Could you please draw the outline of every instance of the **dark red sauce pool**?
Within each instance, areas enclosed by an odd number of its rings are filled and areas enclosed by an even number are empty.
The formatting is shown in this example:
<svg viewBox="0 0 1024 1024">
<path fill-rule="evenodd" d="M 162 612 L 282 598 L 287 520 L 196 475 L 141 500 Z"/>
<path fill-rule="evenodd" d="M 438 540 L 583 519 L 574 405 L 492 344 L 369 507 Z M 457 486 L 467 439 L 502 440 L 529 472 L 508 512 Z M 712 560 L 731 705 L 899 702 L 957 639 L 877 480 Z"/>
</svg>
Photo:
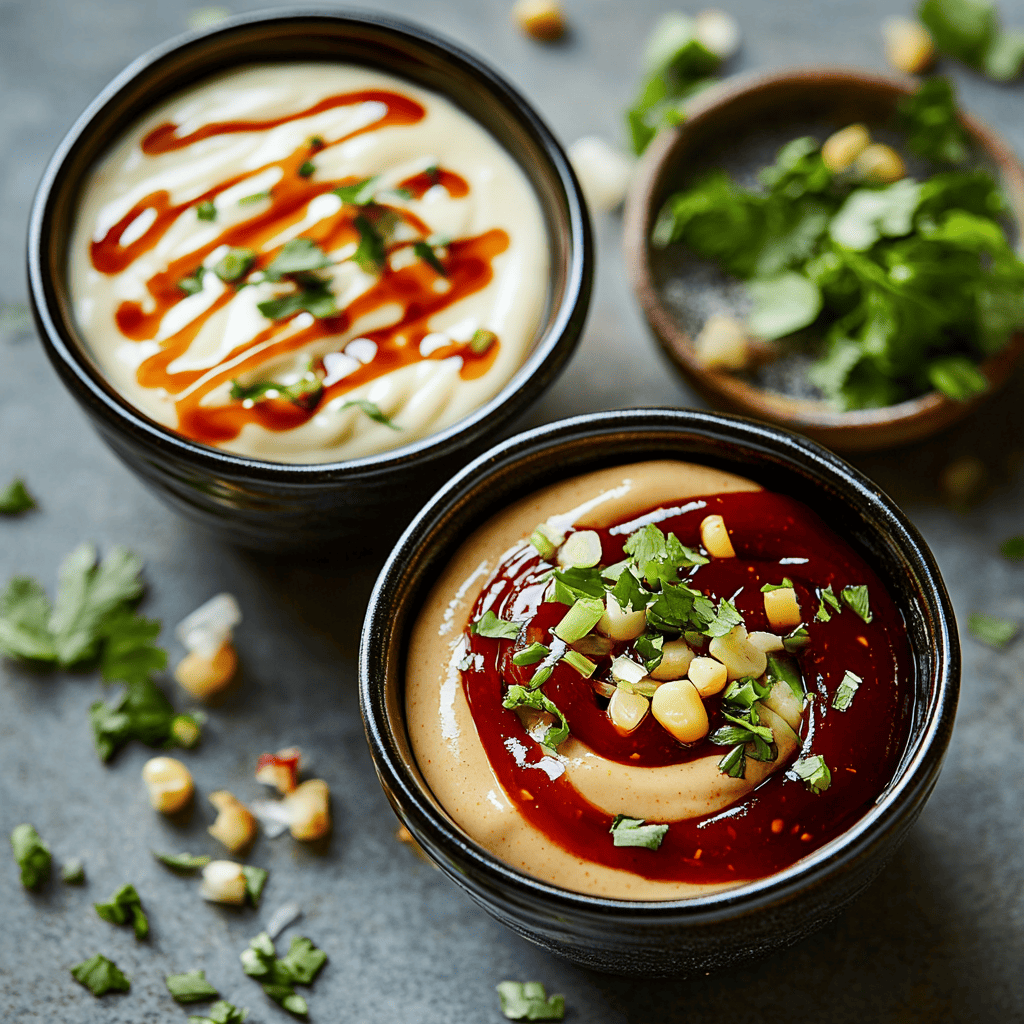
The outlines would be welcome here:
<svg viewBox="0 0 1024 1024">
<path fill-rule="evenodd" d="M 657 526 L 690 547 L 700 548 L 699 525 L 708 514 L 723 515 L 737 556 L 684 571 L 683 580 L 713 599 L 729 598 L 744 617 L 747 631 L 773 631 L 765 615 L 761 585 L 793 581 L 810 642 L 795 656 L 811 698 L 804 708 L 801 756 L 822 755 L 831 772 L 831 787 L 818 795 L 780 768 L 743 800 L 713 815 L 672 823 L 659 849 L 614 846 L 609 830 L 613 818 L 584 800 L 563 776 L 553 778 L 539 765 L 546 751 L 526 731 L 515 712 L 501 706 L 508 685 L 527 682 L 534 669 L 513 666 L 512 654 L 534 640 L 551 643 L 550 629 L 565 615 L 566 605 L 543 601 L 547 583 L 540 579 L 552 567 L 530 546 L 518 549 L 499 568 L 478 599 L 470 621 L 489 609 L 505 620 L 528 620 L 527 630 L 517 641 L 466 634 L 471 654 L 479 655 L 462 675 L 464 688 L 481 741 L 504 789 L 532 825 L 575 856 L 654 879 L 709 883 L 759 878 L 777 872 L 844 832 L 869 808 L 893 776 L 908 731 L 913 669 L 904 622 L 876 574 L 805 505 L 781 495 L 763 491 L 706 496 L 657 513 Z M 635 766 L 669 765 L 727 752 L 706 739 L 685 748 L 649 715 L 633 733 L 621 737 L 603 711 L 608 702 L 575 669 L 559 661 L 542 690 L 566 715 L 571 734 L 605 758 Z M 819 591 L 830 584 L 837 595 L 846 586 L 868 585 L 872 621 L 867 623 L 846 605 L 827 622 L 814 621 Z M 627 536 L 640 526 L 627 523 L 600 532 L 603 565 L 620 561 Z M 831 703 L 847 670 L 864 680 L 847 711 L 834 710 Z M 722 723 L 719 695 L 705 699 L 712 733 Z M 607 678 L 611 658 L 632 648 L 621 642 L 600 663 L 594 679 Z"/>
</svg>

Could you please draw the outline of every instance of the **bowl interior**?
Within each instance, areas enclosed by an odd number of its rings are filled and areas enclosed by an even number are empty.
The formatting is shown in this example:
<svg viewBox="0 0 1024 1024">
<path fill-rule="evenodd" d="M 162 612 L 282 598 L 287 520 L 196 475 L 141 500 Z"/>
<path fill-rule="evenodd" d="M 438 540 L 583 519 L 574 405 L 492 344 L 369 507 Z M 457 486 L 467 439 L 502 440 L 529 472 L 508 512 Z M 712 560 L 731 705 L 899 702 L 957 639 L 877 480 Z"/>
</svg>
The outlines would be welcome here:
<svg viewBox="0 0 1024 1024">
<path fill-rule="evenodd" d="M 442 490 L 407 530 L 379 578 L 365 621 L 360 666 L 364 715 L 378 769 L 391 801 L 433 852 L 493 876 L 516 880 L 513 884 L 571 902 L 635 908 L 639 904 L 572 895 L 508 868 L 467 840 L 434 799 L 416 767 L 404 723 L 404 673 L 410 630 L 428 590 L 458 546 L 476 528 L 509 503 L 540 487 L 595 469 L 658 458 L 689 460 L 743 474 L 771 489 L 793 495 L 811 507 L 875 567 L 904 616 L 913 654 L 912 706 L 906 709 L 909 737 L 896 775 L 871 811 L 847 833 L 784 872 L 726 893 L 674 903 L 640 906 L 688 909 L 729 904 L 752 894 L 783 889 L 796 876 L 812 873 L 828 859 L 834 864 L 876 825 L 896 815 L 897 792 L 922 784 L 917 775 L 928 758 L 941 760 L 955 708 L 960 657 L 947 595 L 927 548 L 899 511 L 852 468 L 818 446 L 782 432 L 733 417 L 666 410 L 628 411 L 579 417 L 520 435 L 479 459 Z"/>
<path fill-rule="evenodd" d="M 842 450 L 868 449 L 911 440 L 946 425 L 979 403 L 956 403 L 935 392 L 882 409 L 836 412 L 806 380 L 805 372 L 813 357 L 798 350 L 755 368 L 748 376 L 709 370 L 696 359 L 691 341 L 711 314 L 722 313 L 744 319 L 750 308 L 744 284 L 677 244 L 659 250 L 650 243 L 651 228 L 668 196 L 695 183 L 712 170 L 723 169 L 744 187 L 756 187 L 758 171 L 774 162 L 778 149 L 795 138 L 809 134 L 822 142 L 834 131 L 856 121 L 867 124 L 874 138 L 907 152 L 900 135 L 891 128 L 898 103 L 915 89 L 914 83 L 867 73 L 832 69 L 759 76 L 728 83 L 696 99 L 685 125 L 656 139 L 648 151 L 628 202 L 627 256 L 634 285 L 649 323 L 676 366 L 712 401 L 797 429 Z M 973 118 L 963 118 L 976 146 L 976 162 L 996 174 L 1009 200 L 1017 225 L 1024 219 L 1024 172 L 1003 141 Z M 1003 383 L 1023 346 L 1018 341 L 983 367 L 995 388 Z M 927 163 L 907 161 L 911 175 L 929 173 Z"/>
<path fill-rule="evenodd" d="M 363 65 L 382 70 L 443 94 L 490 131 L 519 164 L 538 196 L 550 244 L 551 266 L 547 304 L 530 355 L 497 397 L 455 427 L 368 461 L 383 462 L 460 432 L 467 422 L 477 422 L 514 392 L 547 360 L 564 334 L 579 335 L 589 296 L 589 226 L 575 178 L 560 147 L 528 104 L 486 65 L 451 44 L 405 22 L 372 15 L 280 12 L 239 18 L 199 36 L 174 41 L 142 57 L 126 69 L 83 114 L 54 159 L 39 194 L 30 241 L 30 265 L 38 259 L 34 298 L 51 341 L 59 336 L 58 353 L 92 391 L 137 422 L 141 416 L 109 386 L 77 329 L 69 295 L 66 261 L 78 203 L 80 183 L 96 161 L 141 115 L 170 95 L 219 72 L 254 63 L 320 60 Z M 211 451 L 147 421 L 158 432 L 187 448 Z M 322 471 L 327 463 L 305 468 Z M 226 463 L 233 460 L 225 453 L 218 453 Z"/>
</svg>

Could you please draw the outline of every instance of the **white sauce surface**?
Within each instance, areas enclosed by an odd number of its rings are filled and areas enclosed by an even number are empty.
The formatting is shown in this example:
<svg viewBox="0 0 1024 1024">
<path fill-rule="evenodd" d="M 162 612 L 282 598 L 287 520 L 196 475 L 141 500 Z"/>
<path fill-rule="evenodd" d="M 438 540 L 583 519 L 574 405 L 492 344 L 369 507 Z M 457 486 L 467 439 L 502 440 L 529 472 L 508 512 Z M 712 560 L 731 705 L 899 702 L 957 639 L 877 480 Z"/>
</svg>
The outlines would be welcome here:
<svg viewBox="0 0 1024 1024">
<path fill-rule="evenodd" d="M 433 186 L 419 200 L 386 200 L 415 214 L 438 235 L 457 240 L 501 227 L 511 237 L 508 249 L 493 260 L 494 277 L 485 287 L 432 316 L 425 354 L 448 343 L 467 341 L 478 327 L 495 332 L 501 341 L 497 358 L 481 377 L 466 381 L 459 376 L 463 358 L 429 359 L 391 371 L 321 406 L 312 420 L 290 430 L 274 431 L 250 422 L 236 438 L 218 444 L 229 451 L 274 462 L 309 463 L 349 459 L 398 447 L 450 426 L 496 395 L 522 364 L 535 339 L 547 297 L 549 259 L 547 237 L 538 200 L 520 167 L 486 130 L 444 98 L 405 81 L 364 67 L 312 63 L 250 67 L 223 74 L 168 100 L 128 131 L 92 172 L 85 184 L 70 254 L 70 282 L 76 319 L 90 350 L 108 379 L 128 401 L 161 424 L 174 428 L 178 421 L 173 397 L 162 388 L 142 388 L 136 378 L 137 367 L 231 287 L 207 271 L 201 291 L 176 304 L 165 314 L 155 338 L 139 342 L 123 337 L 113 317 L 125 299 L 155 308 L 145 283 L 171 261 L 199 249 L 232 225 L 260 216 L 269 203 L 238 204 L 239 199 L 273 188 L 280 169 L 259 170 L 318 136 L 329 143 L 382 116 L 383 104 L 372 102 L 335 108 L 263 131 L 214 136 L 154 157 L 141 152 L 140 141 L 157 126 L 170 120 L 182 136 L 207 123 L 234 119 L 267 121 L 309 107 L 329 96 L 366 89 L 386 89 L 418 101 L 427 115 L 412 126 L 390 126 L 363 134 L 313 156 L 317 175 L 332 180 L 375 176 L 385 188 L 437 164 L 462 176 L 470 186 L 467 196 L 454 200 L 443 187 Z M 121 272 L 109 276 L 93 269 L 89 249 L 141 199 L 165 188 L 174 204 L 185 203 L 239 172 L 246 177 L 216 198 L 216 222 L 198 220 L 194 207 L 186 209 L 154 247 Z M 169 370 L 208 369 L 269 325 L 256 304 L 282 293 L 282 286 L 265 283 L 243 288 L 207 322 Z M 395 322 L 395 310 L 383 309 L 352 324 L 348 330 L 240 377 L 244 383 L 270 378 L 285 385 L 300 378 L 311 358 L 327 357 L 328 378 L 338 381 L 368 360 L 366 332 Z M 327 271 L 339 307 L 344 308 L 376 280 L 348 259 L 354 245 L 333 252 L 337 263 Z M 301 234 L 340 208 L 340 200 L 329 192 L 310 201 L 302 219 L 263 251 Z M 393 431 L 343 401 L 371 400 L 402 429 Z M 155 217 L 149 210 L 137 217 L 121 238 L 124 244 L 142 235 Z M 229 400 L 226 384 L 203 399 L 219 406 Z M 313 321 L 307 313 L 290 322 L 298 329 Z M 203 262 L 211 268 L 223 253 L 215 250 Z"/>
</svg>

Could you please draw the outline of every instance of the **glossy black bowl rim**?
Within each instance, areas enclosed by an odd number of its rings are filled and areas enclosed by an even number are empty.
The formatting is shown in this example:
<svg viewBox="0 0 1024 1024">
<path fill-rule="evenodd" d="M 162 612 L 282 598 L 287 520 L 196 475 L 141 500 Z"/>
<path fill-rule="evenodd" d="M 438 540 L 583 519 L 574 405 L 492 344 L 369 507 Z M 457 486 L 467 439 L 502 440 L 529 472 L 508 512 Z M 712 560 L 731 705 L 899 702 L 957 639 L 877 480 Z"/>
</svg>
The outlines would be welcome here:
<svg viewBox="0 0 1024 1024">
<path fill-rule="evenodd" d="M 407 528 L 383 567 L 370 598 L 362 631 L 359 658 L 360 701 L 371 754 L 382 783 L 413 824 L 423 830 L 459 867 L 456 881 L 503 894 L 514 892 L 526 907 L 531 904 L 580 919 L 643 924 L 657 921 L 705 925 L 736 918 L 786 902 L 850 866 L 919 809 L 935 785 L 952 730 L 959 691 L 960 651 L 954 611 L 936 562 L 921 535 L 891 499 L 859 471 L 816 442 L 783 429 L 732 414 L 658 408 L 617 410 L 586 414 L 550 423 L 507 439 L 479 457 L 439 490 Z M 513 868 L 467 838 L 437 808 L 409 772 L 389 728 L 383 686 L 378 684 L 391 639 L 389 609 L 402 600 L 395 590 L 405 564 L 423 555 L 424 540 L 449 511 L 466 505 L 466 492 L 496 472 L 508 472 L 518 459 L 570 442 L 623 432 L 676 431 L 714 441 L 731 441 L 812 472 L 819 483 L 856 499 L 876 516 L 879 527 L 899 548 L 921 581 L 924 596 L 935 616 L 937 631 L 932 640 L 934 663 L 931 694 L 918 732 L 910 737 L 913 756 L 904 755 L 897 776 L 873 807 L 844 833 L 790 867 L 766 878 L 714 894 L 669 901 L 626 900 L 585 895 L 540 880 Z M 637 441 L 636 459 L 644 459 L 643 437 Z"/>
<path fill-rule="evenodd" d="M 524 412 L 569 360 L 587 316 L 593 280 L 593 245 L 589 215 L 577 178 L 560 143 L 524 96 L 485 61 L 444 36 L 405 19 L 373 12 L 326 8 L 269 9 L 232 17 L 207 30 L 181 34 L 147 51 L 131 63 L 106 86 L 73 124 L 47 165 L 33 200 L 27 235 L 27 263 L 30 300 L 40 335 L 53 360 L 66 370 L 65 380 L 114 429 L 128 428 L 161 449 L 207 471 L 228 476 L 246 476 L 294 486 L 311 485 L 356 477 L 387 474 L 456 452 L 481 440 L 495 425 L 490 422 L 497 412 L 505 424 Z M 60 184 L 62 166 L 88 133 L 96 116 L 141 76 L 185 50 L 203 46 L 209 40 L 263 23 L 326 21 L 378 29 L 430 51 L 474 76 L 503 107 L 514 110 L 554 171 L 564 191 L 569 232 L 565 243 L 568 256 L 565 291 L 553 321 L 514 375 L 492 399 L 447 428 L 393 450 L 349 460 L 320 463 L 285 463 L 246 457 L 189 440 L 144 415 L 119 394 L 91 364 L 78 342 L 65 330 L 47 274 L 44 254 L 56 187 Z"/>
</svg>

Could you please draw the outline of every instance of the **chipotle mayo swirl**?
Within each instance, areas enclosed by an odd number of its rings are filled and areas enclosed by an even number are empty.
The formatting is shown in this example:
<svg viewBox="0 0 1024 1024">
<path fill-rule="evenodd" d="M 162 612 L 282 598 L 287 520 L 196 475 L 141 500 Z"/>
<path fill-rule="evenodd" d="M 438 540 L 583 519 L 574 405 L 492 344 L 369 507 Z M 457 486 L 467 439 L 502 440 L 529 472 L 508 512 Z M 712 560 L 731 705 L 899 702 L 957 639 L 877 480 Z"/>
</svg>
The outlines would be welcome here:
<svg viewBox="0 0 1024 1024">
<path fill-rule="evenodd" d="M 482 127 L 446 99 L 402 80 L 366 68 L 311 63 L 248 67 L 209 80 L 161 104 L 125 134 L 85 181 L 69 260 L 74 313 L 90 351 L 115 388 L 144 414 L 194 440 L 272 462 L 315 463 L 369 455 L 405 444 L 450 426 L 495 395 L 519 368 L 533 342 L 547 300 L 548 245 L 538 200 L 515 161 Z"/>
</svg>

